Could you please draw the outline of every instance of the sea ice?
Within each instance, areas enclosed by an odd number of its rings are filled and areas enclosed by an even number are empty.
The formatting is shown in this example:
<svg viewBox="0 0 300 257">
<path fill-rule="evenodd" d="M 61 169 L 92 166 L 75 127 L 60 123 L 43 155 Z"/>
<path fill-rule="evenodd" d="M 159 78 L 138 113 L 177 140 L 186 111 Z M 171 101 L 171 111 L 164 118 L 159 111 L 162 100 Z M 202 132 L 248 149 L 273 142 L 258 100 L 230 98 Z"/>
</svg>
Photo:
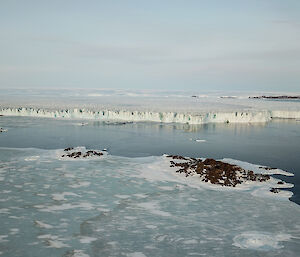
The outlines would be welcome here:
<svg viewBox="0 0 300 257">
<path fill-rule="evenodd" d="M 157 202 L 145 202 L 137 204 L 137 206 L 145 209 L 151 213 L 157 215 L 165 217 L 168 217 L 173 216 L 169 213 L 164 211 L 161 211 L 159 208 L 159 206 Z"/>
<path fill-rule="evenodd" d="M 233 241 L 234 241 L 233 245 L 239 247 L 243 249 L 250 249 L 266 251 L 275 249 L 279 249 L 283 247 L 280 243 L 280 242 L 284 241 L 288 241 L 291 237 L 291 235 L 287 234 L 278 234 L 276 235 L 268 233 L 263 232 L 251 231 L 252 232 L 247 232 L 241 233 L 241 234 L 234 237 Z"/>
<path fill-rule="evenodd" d="M 134 252 L 132 253 L 125 254 L 128 256 L 126 257 L 148 257 L 146 255 L 141 252 Z"/>
<path fill-rule="evenodd" d="M 90 256 L 86 254 L 83 250 L 73 250 L 67 254 L 66 257 L 90 257 Z"/>
<path fill-rule="evenodd" d="M 84 236 L 85 237 L 80 237 L 79 239 L 80 243 L 87 244 L 91 243 L 92 242 L 97 240 L 97 238 Z"/>
<path fill-rule="evenodd" d="M 300 232 L 300 207 L 286 198 L 281 202 L 280 194 L 268 192 L 272 197 L 261 193 L 281 181 L 274 178 L 264 188 L 254 183 L 250 183 L 240 188 L 226 188 L 202 182 L 196 176 L 186 177 L 182 174 L 176 173 L 170 165 L 170 158 L 163 156 L 157 156 L 138 158 L 130 158 L 107 155 L 104 161 L 63 161 L 57 158 L 57 150 L 24 149 L 10 150 L 0 148 L 0 162 L 4 158 L 16 161 L 5 174 L 6 180 L 1 182 L 0 198 L 11 198 L 1 204 L 2 212 L 0 216 L 1 228 L 0 245 L 4 256 L 17 256 L 20 251 L 30 251 L 33 256 L 110 256 L 125 256 L 129 254 L 144 256 L 185 256 L 206 254 L 206 256 L 257 256 L 262 253 L 268 256 L 285 256 L 298 257 Z M 48 163 L 38 161 L 24 174 L 17 171 L 27 162 L 23 159 L 30 156 L 40 156 L 40 160 L 52 160 Z M 263 172 L 273 172 L 291 175 L 282 171 L 263 169 L 262 166 L 245 163 L 240 163 Z M 87 182 L 84 187 L 75 187 L 70 191 L 64 189 L 81 182 Z M 64 173 L 73 174 L 74 178 L 64 177 Z M 23 185 L 23 188 L 15 188 L 14 185 Z M 56 234 L 40 234 L 46 231 Z M 285 182 L 277 187 L 287 186 Z"/>
<path fill-rule="evenodd" d="M 37 220 L 33 222 L 36 224 L 34 225 L 36 225 L 41 228 L 49 229 L 53 228 L 53 226 Z"/>
<path fill-rule="evenodd" d="M 60 193 L 52 194 L 52 199 L 56 201 L 62 201 L 66 200 L 65 196 L 73 196 L 80 197 L 79 195 L 71 192 L 62 192 L 64 193 Z"/>
</svg>

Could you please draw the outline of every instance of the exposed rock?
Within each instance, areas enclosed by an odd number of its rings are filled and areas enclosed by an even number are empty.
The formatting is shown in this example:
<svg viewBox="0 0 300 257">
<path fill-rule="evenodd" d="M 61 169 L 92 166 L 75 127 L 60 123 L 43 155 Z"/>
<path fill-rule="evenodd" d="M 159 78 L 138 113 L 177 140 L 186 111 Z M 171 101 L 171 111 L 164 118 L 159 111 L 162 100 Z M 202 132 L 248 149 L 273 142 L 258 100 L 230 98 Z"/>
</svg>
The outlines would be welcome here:
<svg viewBox="0 0 300 257">
<path fill-rule="evenodd" d="M 5 132 L 8 130 L 6 129 L 0 128 L 0 133 Z"/>
<path fill-rule="evenodd" d="M 272 188 L 271 187 L 270 192 L 275 193 L 279 193 L 281 191 L 277 188 Z"/>
<path fill-rule="evenodd" d="M 274 170 L 278 168 L 266 167 L 261 166 L 258 168 L 268 170 Z"/>
<path fill-rule="evenodd" d="M 188 160 L 188 159 L 182 156 L 176 155 L 168 155 L 167 157 L 175 159 Z"/>
<path fill-rule="evenodd" d="M 277 184 L 284 184 L 284 182 L 282 181 L 278 181 Z"/>
<path fill-rule="evenodd" d="M 258 96 L 250 97 L 248 98 L 259 99 L 300 99 L 300 96 L 288 96 L 284 95 L 278 96 L 266 96 L 262 95 L 264 96 Z"/>
<path fill-rule="evenodd" d="M 133 121 L 115 121 L 117 122 L 109 121 L 104 121 L 103 123 L 106 125 L 125 125 L 133 123 Z"/>
<path fill-rule="evenodd" d="M 103 153 L 91 150 L 87 151 L 83 156 L 84 158 L 90 156 L 99 156 L 103 155 Z"/>
<path fill-rule="evenodd" d="M 69 151 L 75 149 L 73 147 L 69 147 L 69 148 L 64 149 L 64 151 Z"/>
<path fill-rule="evenodd" d="M 67 153 L 60 156 L 62 157 L 75 158 L 73 159 L 80 158 L 85 158 L 93 156 L 99 156 L 99 157 L 103 155 L 103 153 L 101 152 L 96 151 L 92 150 L 89 150 L 85 152 L 77 151 L 71 151 L 75 149 L 72 147 L 70 147 L 63 150 Z"/>
<path fill-rule="evenodd" d="M 186 176 L 200 175 L 200 179 L 205 182 L 209 182 L 213 184 L 217 184 L 223 186 L 230 186 L 234 187 L 238 184 L 241 184 L 247 181 L 252 181 L 263 182 L 270 179 L 270 176 L 268 175 L 257 174 L 252 171 L 242 169 L 241 167 L 213 159 L 209 158 L 202 161 L 201 159 L 193 158 L 189 158 L 181 156 L 175 155 L 169 155 L 166 157 L 174 159 L 170 161 L 170 167 L 177 167 L 176 172 L 181 173 L 185 173 Z M 182 160 L 184 162 L 178 162 L 178 160 Z"/>
</svg>

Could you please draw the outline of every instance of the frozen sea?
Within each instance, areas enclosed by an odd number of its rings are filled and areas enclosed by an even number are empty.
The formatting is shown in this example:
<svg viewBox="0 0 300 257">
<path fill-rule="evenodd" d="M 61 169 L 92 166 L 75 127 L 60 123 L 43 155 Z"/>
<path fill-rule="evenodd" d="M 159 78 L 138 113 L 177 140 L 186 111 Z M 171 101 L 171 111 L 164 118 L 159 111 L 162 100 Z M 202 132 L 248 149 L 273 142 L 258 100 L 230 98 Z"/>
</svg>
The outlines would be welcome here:
<svg viewBox="0 0 300 257">
<path fill-rule="evenodd" d="M 132 257 L 169 256 L 299 256 L 300 250 L 300 160 L 299 156 L 300 134 L 300 125 L 298 120 L 273 120 L 267 123 L 249 124 L 207 124 L 199 125 L 140 122 L 136 123 L 105 122 L 90 120 L 66 120 L 26 117 L 14 117 L 2 116 L 0 120 L 0 126 L 8 131 L 0 133 L 0 256 L 128 256 Z M 292 177 L 279 175 L 273 176 L 295 185 L 287 191 L 294 193 L 290 200 L 276 195 L 260 193 L 254 185 L 244 190 L 209 187 L 174 172 L 170 169 L 164 153 L 196 157 L 229 158 L 255 164 L 275 167 L 296 174 Z M 99 158 L 68 160 L 60 158 L 65 147 L 78 147 L 98 150 L 107 149 L 107 154 Z"/>
</svg>

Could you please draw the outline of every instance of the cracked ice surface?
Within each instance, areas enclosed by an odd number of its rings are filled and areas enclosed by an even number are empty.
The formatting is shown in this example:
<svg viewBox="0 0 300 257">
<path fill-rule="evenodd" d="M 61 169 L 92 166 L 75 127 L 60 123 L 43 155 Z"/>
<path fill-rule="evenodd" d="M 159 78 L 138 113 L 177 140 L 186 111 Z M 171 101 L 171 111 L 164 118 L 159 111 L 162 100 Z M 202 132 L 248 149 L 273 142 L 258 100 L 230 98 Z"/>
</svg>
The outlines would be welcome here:
<svg viewBox="0 0 300 257">
<path fill-rule="evenodd" d="M 258 188 L 248 185 L 245 190 L 237 189 L 223 190 L 197 182 L 196 177 L 188 178 L 175 173 L 167 164 L 165 156 L 137 158 L 129 158 L 107 155 L 102 158 L 90 159 L 63 160 L 59 158 L 63 149 L 53 150 L 0 148 L 0 160 L 3 179 L 0 192 L 1 206 L 0 220 L 1 224 L 0 247 L 2 256 L 88 256 L 187 256 L 192 255 L 211 256 L 298 256 L 300 249 L 299 239 L 300 235 L 300 207 L 286 198 L 264 195 L 257 196 L 251 193 Z M 242 162 L 244 166 L 255 166 Z"/>
</svg>

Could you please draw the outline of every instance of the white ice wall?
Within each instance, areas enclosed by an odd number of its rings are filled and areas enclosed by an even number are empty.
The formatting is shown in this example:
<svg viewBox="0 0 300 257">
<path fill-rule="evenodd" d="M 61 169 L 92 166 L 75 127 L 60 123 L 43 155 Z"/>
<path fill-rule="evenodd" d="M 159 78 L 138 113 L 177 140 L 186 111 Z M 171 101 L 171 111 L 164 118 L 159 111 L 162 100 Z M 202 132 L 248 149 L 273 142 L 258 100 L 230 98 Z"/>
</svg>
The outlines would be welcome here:
<svg viewBox="0 0 300 257">
<path fill-rule="evenodd" d="M 300 119 L 300 111 L 272 111 L 272 117 L 275 118 L 283 118 L 296 119 Z"/>
<path fill-rule="evenodd" d="M 196 114 L 169 112 L 132 111 L 122 110 L 102 110 L 96 111 L 84 109 L 77 109 L 51 110 L 31 108 L 27 107 L 28 108 L 4 108 L 0 109 L 0 114 L 8 116 L 27 116 L 36 117 L 57 118 L 80 119 L 113 120 L 126 121 L 148 121 L 170 123 L 187 123 L 192 124 L 215 123 L 223 123 L 227 122 L 234 123 L 241 123 L 266 122 L 272 119 L 270 117 L 291 118 L 300 118 L 300 111 L 295 111 L 291 112 L 285 111 L 252 111 L 222 112 L 209 112 Z"/>
</svg>

